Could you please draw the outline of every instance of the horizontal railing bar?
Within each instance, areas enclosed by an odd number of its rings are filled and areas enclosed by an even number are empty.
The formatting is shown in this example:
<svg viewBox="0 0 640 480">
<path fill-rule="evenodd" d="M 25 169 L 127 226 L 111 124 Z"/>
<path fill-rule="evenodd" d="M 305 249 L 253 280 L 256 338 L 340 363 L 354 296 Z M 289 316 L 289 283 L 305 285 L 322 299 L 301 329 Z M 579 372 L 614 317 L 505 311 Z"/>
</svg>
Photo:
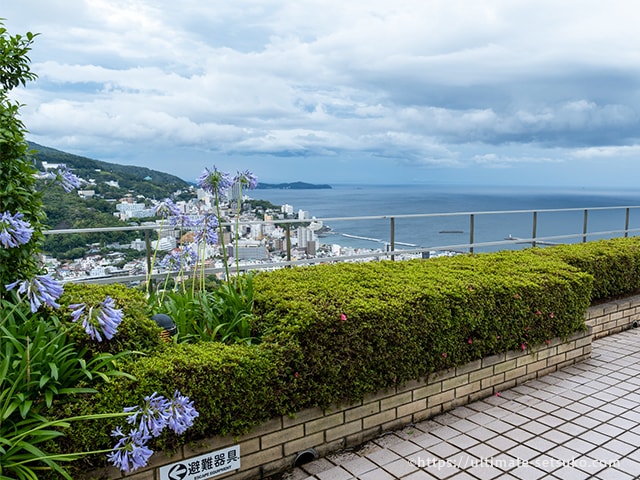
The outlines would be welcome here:
<svg viewBox="0 0 640 480">
<path fill-rule="evenodd" d="M 614 206 L 608 207 L 573 208 L 553 209 L 511 210 L 499 210 L 493 211 L 434 213 L 387 215 L 373 216 L 338 217 L 327 217 L 307 219 L 257 220 L 242 220 L 230 222 L 221 222 L 221 226 L 231 226 L 237 224 L 245 225 L 258 223 L 275 224 L 287 224 L 306 223 L 314 221 L 330 222 L 335 221 L 368 220 L 384 220 L 392 218 L 401 219 L 414 218 L 450 217 L 476 215 L 495 215 L 541 213 L 582 212 L 585 210 L 609 210 L 632 209 L 640 209 L 640 206 Z M 46 230 L 42 233 L 48 235 L 82 233 L 91 233 L 125 231 L 148 230 L 156 230 L 161 229 L 172 230 L 189 229 L 181 226 L 156 224 L 156 225 L 125 226 L 119 227 L 98 227 L 78 229 L 54 229 Z"/>
<path fill-rule="evenodd" d="M 346 256 L 316 257 L 310 259 L 292 260 L 288 261 L 250 264 L 240 264 L 240 271 L 261 270 L 268 270 L 272 268 L 282 268 L 290 266 L 311 265 L 329 263 L 337 263 L 357 259 L 375 258 L 417 254 L 432 251 L 449 251 L 454 252 L 470 248 L 487 247 L 518 244 L 533 243 L 540 244 L 548 241 L 575 238 L 583 238 L 583 233 L 578 234 L 558 235 L 553 236 L 530 238 L 518 238 L 514 240 L 507 240 L 461 244 L 443 245 L 413 249 L 398 249 L 389 251 L 371 252 Z M 149 275 L 145 274 L 139 275 L 99 277 L 87 277 L 64 280 L 68 282 L 77 282 L 97 284 L 118 283 L 129 283 L 139 281 L 146 281 L 150 278 L 155 280 L 164 279 L 169 275 L 176 276 L 181 272 L 160 272 Z M 591 237 L 596 236 L 640 232 L 640 228 L 633 229 L 602 231 L 587 233 Z M 221 273 L 226 272 L 224 267 L 204 268 L 205 275 Z M 193 273 L 192 269 L 182 273 Z"/>
</svg>

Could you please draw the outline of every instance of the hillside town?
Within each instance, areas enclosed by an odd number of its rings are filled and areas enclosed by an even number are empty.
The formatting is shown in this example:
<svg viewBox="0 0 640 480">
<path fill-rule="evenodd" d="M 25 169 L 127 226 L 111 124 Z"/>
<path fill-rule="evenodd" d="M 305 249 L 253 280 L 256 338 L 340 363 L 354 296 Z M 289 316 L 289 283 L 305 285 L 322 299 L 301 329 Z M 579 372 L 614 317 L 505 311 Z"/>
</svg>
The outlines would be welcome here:
<svg viewBox="0 0 640 480">
<path fill-rule="evenodd" d="M 329 229 L 305 210 L 296 210 L 289 204 L 266 207 L 253 205 L 253 200 L 237 187 L 229 189 L 216 205 L 215 197 L 201 188 L 191 186 L 188 193 L 191 198 L 172 203 L 183 220 L 180 226 L 158 214 L 166 200 L 150 199 L 131 191 L 113 203 L 113 216 L 128 224 L 142 227 L 135 238 L 126 243 L 91 244 L 87 254 L 80 258 L 65 261 L 46 254 L 43 259 L 46 269 L 62 281 L 100 279 L 111 277 L 144 276 L 151 274 L 165 274 L 177 269 L 174 259 L 184 257 L 186 251 L 197 252 L 193 263 L 209 268 L 224 270 L 224 259 L 231 265 L 242 269 L 255 268 L 257 264 L 276 264 L 287 261 L 361 255 L 382 251 L 359 249 L 322 243 L 319 236 Z M 215 245 L 200 245 L 197 240 L 197 226 L 206 216 L 219 215 L 221 226 L 217 231 L 218 237 Z M 95 198 L 97 182 L 92 178 L 80 178 L 81 185 L 74 193 L 83 199 Z M 44 170 L 56 170 L 60 165 L 43 162 Z M 185 191 L 175 191 L 172 197 L 184 197 Z M 108 186 L 119 188 L 117 182 L 109 181 Z M 58 233 L 54 231 L 47 234 L 72 235 L 76 233 Z M 131 251 L 139 253 L 131 259 Z M 181 262 L 181 268 L 190 267 Z"/>
</svg>

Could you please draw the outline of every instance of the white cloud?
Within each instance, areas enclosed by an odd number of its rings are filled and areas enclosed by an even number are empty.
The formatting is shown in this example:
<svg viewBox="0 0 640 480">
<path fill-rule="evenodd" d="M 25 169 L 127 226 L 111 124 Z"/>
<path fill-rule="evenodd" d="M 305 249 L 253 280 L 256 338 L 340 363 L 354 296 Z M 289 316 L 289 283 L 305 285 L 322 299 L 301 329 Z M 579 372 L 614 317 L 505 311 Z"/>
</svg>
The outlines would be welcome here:
<svg viewBox="0 0 640 480">
<path fill-rule="evenodd" d="M 394 159 L 400 167 L 398 177 L 413 179 L 413 168 L 468 168 L 493 170 L 497 167 L 519 168 L 526 164 L 553 165 L 558 151 L 566 163 L 580 159 L 625 156 L 640 143 L 640 98 L 637 87 L 640 76 L 640 33 L 635 23 L 640 6 L 625 0 L 512 1 L 508 0 L 434 0 L 430 1 L 244 0 L 214 2 L 153 0 L 23 0 L 2 6 L 9 32 L 39 31 L 31 56 L 39 81 L 13 94 L 24 103 L 23 120 L 35 138 L 51 147 L 75 146 L 77 152 L 90 153 L 95 145 L 115 147 L 110 156 L 117 159 L 139 149 L 137 160 L 150 162 L 167 155 L 173 145 L 199 162 L 203 151 L 249 159 L 261 154 L 277 157 L 336 157 L 353 155 Z"/>
</svg>

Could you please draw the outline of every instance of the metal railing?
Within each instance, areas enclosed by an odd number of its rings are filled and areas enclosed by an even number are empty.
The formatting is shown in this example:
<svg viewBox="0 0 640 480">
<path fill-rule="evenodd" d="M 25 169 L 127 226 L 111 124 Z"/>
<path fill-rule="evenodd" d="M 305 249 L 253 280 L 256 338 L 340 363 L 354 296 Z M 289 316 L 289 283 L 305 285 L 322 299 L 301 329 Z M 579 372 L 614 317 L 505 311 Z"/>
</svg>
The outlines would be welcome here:
<svg viewBox="0 0 640 480">
<path fill-rule="evenodd" d="M 586 242 L 590 239 L 624 237 L 640 232 L 640 218 L 637 226 L 631 226 L 631 214 L 637 212 L 640 217 L 640 206 L 616 206 L 608 207 L 489 211 L 387 215 L 373 216 L 313 218 L 314 221 L 328 224 L 337 222 L 382 221 L 389 221 L 387 249 L 373 250 L 357 254 L 337 256 L 317 256 L 312 258 L 292 259 L 291 227 L 302 224 L 311 220 L 290 219 L 272 220 L 242 220 L 230 222 L 220 222 L 222 227 L 234 225 L 276 224 L 285 228 L 286 260 L 244 264 L 239 265 L 242 271 L 255 270 L 265 270 L 297 265 L 308 265 L 387 258 L 393 261 L 399 256 L 423 255 L 432 252 L 468 252 L 473 253 L 477 250 L 490 250 L 529 246 L 553 245 L 559 243 Z M 404 220 L 450 218 L 467 217 L 469 231 L 468 242 L 432 245 L 399 249 L 396 239 L 397 224 Z M 531 215 L 530 236 L 476 241 L 477 229 L 476 221 L 481 217 L 519 215 Z M 564 234 L 538 236 L 539 218 L 541 214 L 571 213 L 582 213 L 581 231 Z M 134 231 L 144 232 L 146 251 L 147 272 L 152 270 L 151 232 L 161 230 L 165 232 L 178 228 L 156 225 L 51 230 L 43 232 L 47 235 Z M 100 283 L 126 283 L 146 280 L 150 278 L 165 278 L 168 272 L 150 274 L 119 276 L 101 278 L 89 277 L 72 279 L 77 282 Z M 615 216 L 612 223 L 620 227 L 589 231 L 589 213 L 605 211 Z M 217 274 L 225 271 L 225 267 L 205 268 L 204 274 Z"/>
</svg>

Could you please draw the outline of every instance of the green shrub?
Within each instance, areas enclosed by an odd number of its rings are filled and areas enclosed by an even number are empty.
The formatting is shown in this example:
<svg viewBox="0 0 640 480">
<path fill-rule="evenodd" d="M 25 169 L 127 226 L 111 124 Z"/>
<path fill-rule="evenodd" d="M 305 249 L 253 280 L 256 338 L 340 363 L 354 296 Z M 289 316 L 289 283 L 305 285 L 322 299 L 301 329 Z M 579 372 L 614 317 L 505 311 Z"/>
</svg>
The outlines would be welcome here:
<svg viewBox="0 0 640 480">
<path fill-rule="evenodd" d="M 591 274 L 594 278 L 592 301 L 596 302 L 618 297 L 637 293 L 640 289 L 640 237 L 630 237 L 605 240 L 576 244 L 562 245 L 533 250 L 539 255 L 557 258 L 583 271 Z"/>
<path fill-rule="evenodd" d="M 502 252 L 491 254 L 399 262 L 327 265 L 308 268 L 285 269 L 257 275 L 254 280 L 254 308 L 259 320 L 257 325 L 265 342 L 283 345 L 290 349 L 288 370 L 297 373 L 297 381 L 305 387 L 297 393 L 304 406 L 317 405 L 326 406 L 333 402 L 357 400 L 368 393 L 442 369 L 508 350 L 534 347 L 553 337 L 566 336 L 584 327 L 584 313 L 588 306 L 592 278 L 560 261 L 535 255 L 530 252 Z"/>
<path fill-rule="evenodd" d="M 117 308 L 123 310 L 123 320 L 119 327 L 117 333 L 112 340 L 99 343 L 91 340 L 84 331 L 80 324 L 71 324 L 70 332 L 76 342 L 94 352 L 105 352 L 116 353 L 124 351 L 135 351 L 149 353 L 164 347 L 160 334 L 162 329 L 146 315 L 147 306 L 144 292 L 120 284 L 100 285 L 67 283 L 64 287 L 64 292 L 59 301 L 61 306 L 60 313 L 68 318 L 68 305 L 83 303 L 90 305 L 97 305 L 109 296 L 114 300 Z"/>
</svg>

